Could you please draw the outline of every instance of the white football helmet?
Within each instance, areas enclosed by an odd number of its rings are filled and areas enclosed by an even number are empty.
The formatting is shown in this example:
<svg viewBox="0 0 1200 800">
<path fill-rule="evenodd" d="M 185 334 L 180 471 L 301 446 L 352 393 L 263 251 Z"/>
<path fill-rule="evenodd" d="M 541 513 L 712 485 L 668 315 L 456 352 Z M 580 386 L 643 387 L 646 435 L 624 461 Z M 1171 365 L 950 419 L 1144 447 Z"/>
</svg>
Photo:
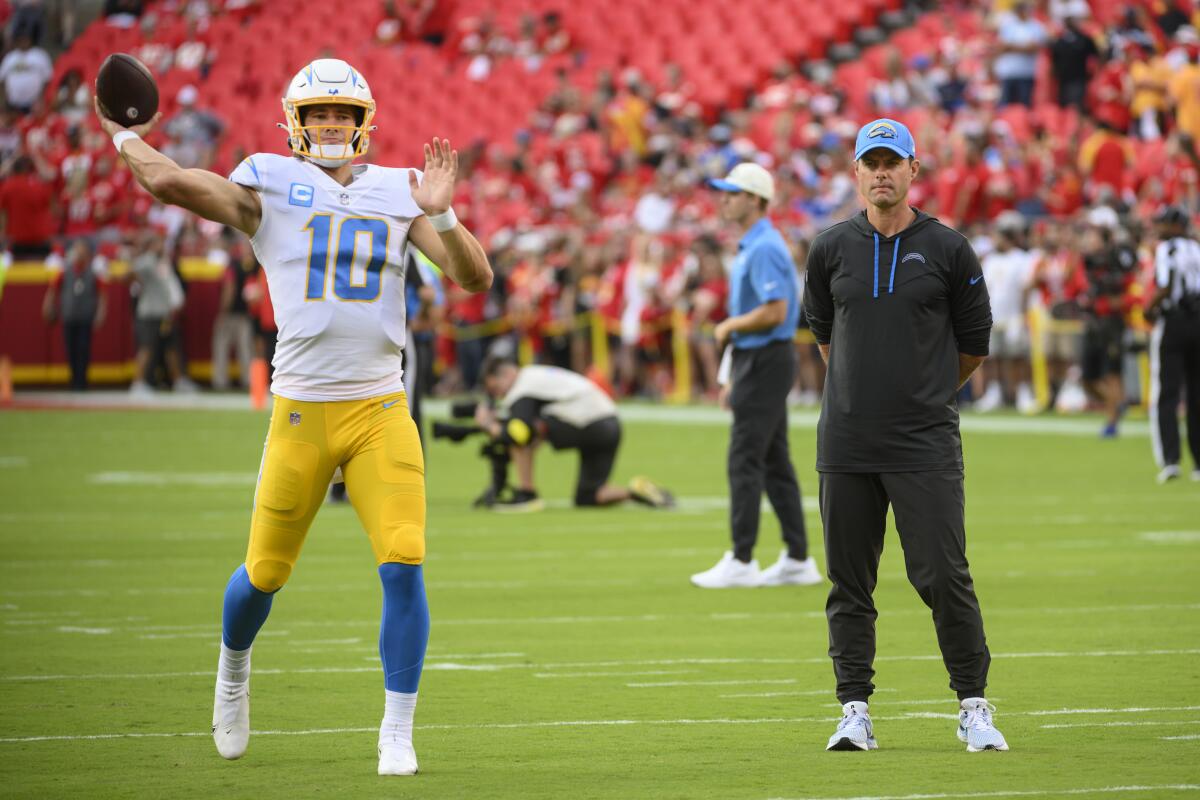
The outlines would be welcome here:
<svg viewBox="0 0 1200 800">
<path fill-rule="evenodd" d="M 303 68 L 290 82 L 282 102 L 287 124 L 279 126 L 288 130 L 290 147 L 295 154 L 324 167 L 338 167 L 366 153 L 369 147 L 369 133 L 375 129 L 371 124 L 376 108 L 369 86 L 362 75 L 345 61 L 338 59 L 318 59 Z M 322 144 L 319 140 L 318 127 L 304 125 L 303 112 L 304 107 L 330 104 L 351 106 L 356 116 L 356 126 L 339 126 L 344 134 L 344 140 L 337 144 Z M 327 129 L 332 126 L 318 126 Z"/>
</svg>

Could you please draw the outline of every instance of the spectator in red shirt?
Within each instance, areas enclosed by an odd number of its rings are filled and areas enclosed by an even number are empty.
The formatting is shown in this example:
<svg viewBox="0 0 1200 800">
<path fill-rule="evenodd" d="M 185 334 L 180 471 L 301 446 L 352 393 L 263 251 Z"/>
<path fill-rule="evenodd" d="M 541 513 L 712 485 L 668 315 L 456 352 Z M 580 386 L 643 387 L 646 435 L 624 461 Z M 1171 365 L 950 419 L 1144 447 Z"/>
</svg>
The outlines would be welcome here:
<svg viewBox="0 0 1200 800">
<path fill-rule="evenodd" d="M 16 260 L 41 260 L 49 254 L 51 238 L 55 232 L 54 191 L 49 180 L 53 173 L 47 164 L 40 171 L 33 157 L 22 155 L 15 160 L 11 176 L 0 183 L 0 244 L 4 244 Z"/>
<path fill-rule="evenodd" d="M 1098 129 L 1084 140 L 1080 148 L 1079 165 L 1086 178 L 1090 192 L 1094 197 L 1102 187 L 1109 187 L 1115 195 L 1120 197 L 1130 185 L 1128 171 L 1133 167 L 1135 156 L 1127 137 L 1118 133 L 1106 122 L 1102 120 L 1098 122 Z"/>
</svg>

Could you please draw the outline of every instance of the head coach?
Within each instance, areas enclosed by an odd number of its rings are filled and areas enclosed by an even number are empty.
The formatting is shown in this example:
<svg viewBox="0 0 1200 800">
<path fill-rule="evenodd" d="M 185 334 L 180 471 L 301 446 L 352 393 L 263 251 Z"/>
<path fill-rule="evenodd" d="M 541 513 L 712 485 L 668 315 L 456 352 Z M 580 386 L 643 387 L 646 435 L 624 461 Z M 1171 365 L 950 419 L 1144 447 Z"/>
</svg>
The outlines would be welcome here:
<svg viewBox="0 0 1200 800">
<path fill-rule="evenodd" d="M 942 657 L 959 700 L 958 738 L 972 751 L 1008 748 L 991 721 L 992 707 L 983 699 L 990 657 L 965 552 L 963 465 L 956 392 L 986 357 L 992 321 L 989 298 L 977 257 L 965 237 L 907 204 L 908 189 L 920 170 L 914 140 L 904 124 L 881 118 L 861 128 L 856 139 L 854 168 L 865 211 L 821 233 L 813 242 L 808 263 L 805 303 L 807 318 L 829 369 L 818 428 L 817 463 L 828 572 L 832 586 L 826 605 L 831 655 L 844 716 L 827 749 L 866 750 L 877 747 L 866 705 L 873 690 L 876 612 L 872 597 L 882 550 L 888 506 L 892 508 L 911 584 L 931 609 Z"/>
<path fill-rule="evenodd" d="M 736 165 L 724 180 L 709 181 L 720 193 L 720 217 L 742 234 L 729 278 L 728 316 L 714 330 L 718 350 L 732 343 L 732 383 L 727 396 L 734 416 L 727 461 L 733 546 L 712 569 L 691 576 L 692 584 L 704 588 L 720 588 L 791 584 L 810 585 L 823 581 L 814 561 L 809 557 L 799 485 L 790 458 L 787 431 L 787 396 L 792 386 L 796 370 L 793 340 L 799 317 L 798 275 L 785 241 L 765 213 L 774 195 L 774 179 L 764 167 L 749 162 Z M 764 489 L 780 524 L 785 548 L 777 562 L 761 572 L 752 556 L 758 533 L 761 500 Z"/>
</svg>

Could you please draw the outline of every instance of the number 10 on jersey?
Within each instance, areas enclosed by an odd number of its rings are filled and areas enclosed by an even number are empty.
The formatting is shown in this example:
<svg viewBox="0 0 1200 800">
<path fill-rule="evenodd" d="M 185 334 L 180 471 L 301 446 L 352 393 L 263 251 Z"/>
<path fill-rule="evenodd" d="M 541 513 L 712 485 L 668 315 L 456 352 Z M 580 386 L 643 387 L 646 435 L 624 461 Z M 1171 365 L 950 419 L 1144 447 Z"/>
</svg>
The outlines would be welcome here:
<svg viewBox="0 0 1200 800">
<path fill-rule="evenodd" d="M 375 218 L 351 217 L 340 219 L 337 228 L 337 244 L 334 275 L 334 295 L 340 299 L 349 301 L 370 302 L 378 299 L 381 287 L 381 272 L 386 260 L 387 245 L 390 229 L 386 220 Z M 333 214 L 315 214 L 303 228 L 310 233 L 311 241 L 306 290 L 306 300 L 322 300 L 325 296 L 333 218 Z M 369 237 L 364 251 L 369 254 L 362 283 L 354 283 L 353 268 L 357 256 L 360 237 Z"/>
</svg>

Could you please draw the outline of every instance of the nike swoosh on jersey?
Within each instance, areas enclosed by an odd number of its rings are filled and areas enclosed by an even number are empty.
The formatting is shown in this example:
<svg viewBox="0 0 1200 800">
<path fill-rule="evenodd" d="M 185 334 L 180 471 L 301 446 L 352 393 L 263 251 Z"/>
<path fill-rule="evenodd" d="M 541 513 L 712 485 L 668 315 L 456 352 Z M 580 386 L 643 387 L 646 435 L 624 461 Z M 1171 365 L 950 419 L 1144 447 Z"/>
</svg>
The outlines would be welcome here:
<svg viewBox="0 0 1200 800">
<path fill-rule="evenodd" d="M 399 402 L 399 399 L 395 399 L 391 401 L 385 401 L 381 404 L 385 410 L 390 408 Z"/>
<path fill-rule="evenodd" d="M 983 275 L 980 275 L 973 278 L 969 278 L 969 284 L 973 286 L 983 279 Z"/>
</svg>

